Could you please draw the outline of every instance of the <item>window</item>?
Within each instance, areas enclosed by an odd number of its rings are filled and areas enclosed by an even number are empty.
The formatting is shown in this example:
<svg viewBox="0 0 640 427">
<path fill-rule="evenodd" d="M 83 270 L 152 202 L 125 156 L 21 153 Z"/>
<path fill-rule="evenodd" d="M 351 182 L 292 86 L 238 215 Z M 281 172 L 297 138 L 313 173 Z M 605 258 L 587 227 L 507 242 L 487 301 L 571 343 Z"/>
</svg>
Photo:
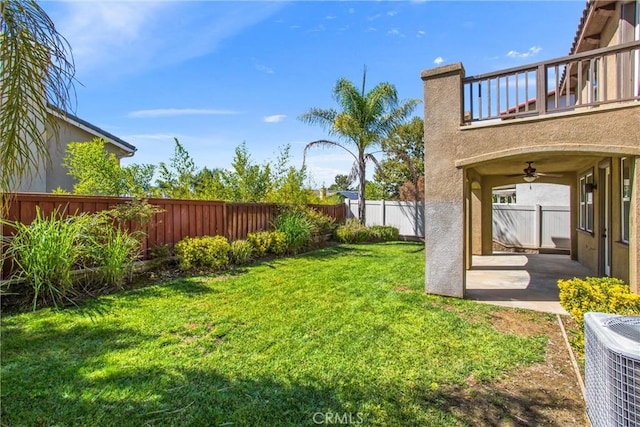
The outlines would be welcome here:
<svg viewBox="0 0 640 427">
<path fill-rule="evenodd" d="M 630 164 L 630 158 L 622 158 L 620 161 L 621 178 L 620 182 L 621 212 L 621 241 L 625 242 L 629 241 L 630 206 L 631 196 Z"/>
<path fill-rule="evenodd" d="M 594 212 L 593 205 L 593 186 L 594 180 L 592 170 L 582 175 L 579 180 L 579 229 L 590 232 L 593 231 Z"/>
</svg>

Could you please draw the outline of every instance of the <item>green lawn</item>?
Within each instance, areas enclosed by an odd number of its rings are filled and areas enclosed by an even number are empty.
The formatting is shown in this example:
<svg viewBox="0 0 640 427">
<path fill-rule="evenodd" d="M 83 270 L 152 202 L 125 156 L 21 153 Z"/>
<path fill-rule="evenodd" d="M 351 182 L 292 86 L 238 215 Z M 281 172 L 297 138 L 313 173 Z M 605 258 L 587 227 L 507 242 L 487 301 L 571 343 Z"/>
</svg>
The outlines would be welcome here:
<svg viewBox="0 0 640 427">
<path fill-rule="evenodd" d="M 447 391 L 464 384 L 471 375 L 478 381 L 492 380 L 520 365 L 543 360 L 547 339 L 543 336 L 524 338 L 497 332 L 486 319 L 492 307 L 459 300 L 452 300 L 424 295 L 424 247 L 411 242 L 374 245 L 348 245 L 329 248 L 299 257 L 260 263 L 234 275 L 189 278 L 96 299 L 80 307 L 58 311 L 48 310 L 2 317 L 1 383 L 2 425 L 166 425 L 223 426 L 314 425 L 316 421 L 348 420 L 365 425 L 454 425 L 462 424 L 447 408 Z"/>
</svg>

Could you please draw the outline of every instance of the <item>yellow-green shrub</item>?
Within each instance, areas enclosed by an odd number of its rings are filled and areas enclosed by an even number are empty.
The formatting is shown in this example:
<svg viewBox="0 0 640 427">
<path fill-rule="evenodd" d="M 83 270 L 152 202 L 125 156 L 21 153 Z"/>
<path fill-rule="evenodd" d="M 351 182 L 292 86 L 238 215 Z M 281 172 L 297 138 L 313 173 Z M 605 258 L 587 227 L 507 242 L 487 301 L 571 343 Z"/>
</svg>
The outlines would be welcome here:
<svg viewBox="0 0 640 427">
<path fill-rule="evenodd" d="M 193 238 L 187 237 L 176 244 L 175 248 L 175 252 L 179 259 L 181 269 L 186 270 L 197 267 L 220 269 L 229 265 L 229 254 L 230 246 L 226 238 L 221 236 L 204 236 Z"/>
<path fill-rule="evenodd" d="M 584 312 L 601 312 L 625 315 L 640 314 L 640 296 L 631 292 L 629 286 L 619 279 L 611 278 L 598 278 L 588 277 L 584 279 L 577 278 L 557 281 L 560 292 L 560 303 L 572 316 L 582 328 Z"/>
<path fill-rule="evenodd" d="M 249 233 L 246 240 L 252 245 L 255 254 L 259 257 L 266 255 L 267 253 L 271 253 L 279 255 L 284 254 L 287 248 L 286 234 L 279 231 L 261 231 L 259 232 Z"/>
</svg>

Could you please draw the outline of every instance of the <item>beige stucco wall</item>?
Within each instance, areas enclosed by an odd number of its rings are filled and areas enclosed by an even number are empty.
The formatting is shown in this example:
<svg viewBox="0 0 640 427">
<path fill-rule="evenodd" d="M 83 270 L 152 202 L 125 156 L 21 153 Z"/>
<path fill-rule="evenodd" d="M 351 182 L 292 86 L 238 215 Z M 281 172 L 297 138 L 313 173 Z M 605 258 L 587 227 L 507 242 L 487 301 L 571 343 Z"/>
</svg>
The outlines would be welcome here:
<svg viewBox="0 0 640 427">
<path fill-rule="evenodd" d="M 59 187 L 67 191 L 73 191 L 74 179 L 67 174 L 67 169 L 62 166 L 67 146 L 71 142 L 86 142 L 96 138 L 96 135 L 90 132 L 72 124 L 65 120 L 57 117 L 58 128 L 56 133 L 50 128 L 46 129 L 49 136 L 49 148 L 50 162 L 40 162 L 37 169 L 31 170 L 31 177 L 23 178 L 18 186 L 12 190 L 20 192 L 50 192 Z M 120 159 L 129 153 L 112 144 L 107 142 L 105 148 L 108 152 L 113 153 Z"/>
<path fill-rule="evenodd" d="M 50 192 L 59 187 L 67 191 L 73 191 L 74 179 L 67 174 L 67 169 L 62 166 L 66 152 L 67 145 L 71 142 L 85 142 L 90 141 L 97 137 L 95 135 L 64 120 L 58 118 L 58 124 L 57 139 L 55 134 L 50 131 L 51 136 L 49 141 L 51 161 L 48 165 L 46 171 L 46 192 Z M 113 153 L 120 159 L 125 153 L 124 151 L 109 143 L 106 143 L 105 148 L 108 152 Z"/>
<path fill-rule="evenodd" d="M 588 168 L 594 168 L 595 183 L 599 181 L 599 166 L 608 158 L 612 166 L 611 219 L 614 224 L 612 242 L 618 238 L 620 217 L 617 186 L 613 178 L 620 173 L 616 161 L 621 156 L 640 157 L 640 103 L 632 103 L 624 105 L 604 106 L 587 110 L 471 126 L 461 126 L 461 108 L 460 90 L 465 73 L 460 63 L 423 72 L 425 95 L 425 164 L 426 248 L 427 268 L 426 289 L 430 292 L 455 296 L 464 295 L 464 280 L 457 272 L 468 264 L 469 253 L 476 252 L 477 236 L 467 236 L 469 225 L 473 227 L 474 221 L 467 217 L 458 217 L 457 210 L 462 208 L 465 213 L 471 203 L 473 216 L 478 214 L 471 181 L 455 170 L 472 170 L 480 175 L 481 199 L 489 201 L 481 206 L 482 254 L 491 253 L 491 187 L 514 182 L 522 178 L 505 178 L 505 168 L 511 167 L 514 159 L 520 161 L 542 159 L 562 166 L 563 177 L 536 181 L 571 185 L 572 226 L 573 230 L 572 256 L 591 269 L 594 275 L 600 273 L 599 192 L 594 192 L 594 230 L 592 234 L 577 231 L 577 175 Z M 637 286 L 640 252 L 636 246 L 612 243 L 612 275 L 632 281 L 632 286 Z M 632 214 L 637 216 L 631 221 L 632 239 L 637 237 L 637 228 L 640 224 L 638 180 L 632 183 L 635 192 L 632 201 Z M 437 263 L 448 263 L 447 272 L 439 268 Z M 456 226 L 467 228 L 462 232 L 450 232 Z M 446 257 L 435 252 L 446 249 Z M 450 212 L 448 216 L 442 214 L 446 209 Z"/>
<path fill-rule="evenodd" d="M 640 154 L 640 147 L 637 143 L 640 139 L 640 104 L 635 103 L 622 107 L 603 106 L 576 113 L 566 113 L 549 115 L 538 118 L 513 120 L 488 125 L 460 126 L 455 134 L 457 153 L 456 165 L 460 166 L 507 156 L 513 156 L 529 152 L 565 153 L 565 154 L 590 152 L 595 153 L 627 153 Z"/>
</svg>

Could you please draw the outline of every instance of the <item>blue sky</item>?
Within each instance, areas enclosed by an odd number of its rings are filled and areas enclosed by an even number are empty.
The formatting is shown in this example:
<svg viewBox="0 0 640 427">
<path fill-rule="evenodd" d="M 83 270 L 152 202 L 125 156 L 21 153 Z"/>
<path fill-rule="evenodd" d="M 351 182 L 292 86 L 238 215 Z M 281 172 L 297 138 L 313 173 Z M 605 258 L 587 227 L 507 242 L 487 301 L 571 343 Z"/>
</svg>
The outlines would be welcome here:
<svg viewBox="0 0 640 427">
<path fill-rule="evenodd" d="M 585 4 L 584 0 L 527 2 L 519 1 L 373 1 L 274 2 L 164 1 L 100 2 L 96 1 L 44 2 L 43 6 L 72 47 L 77 70 L 77 115 L 135 145 L 139 150 L 128 163 L 157 163 L 168 160 L 173 151 L 173 137 L 178 137 L 200 166 L 229 168 L 235 147 L 244 141 L 256 162 L 274 159 L 280 145 L 290 144 L 294 162 L 300 164 L 305 143 L 328 136 L 320 128 L 303 124 L 296 118 L 311 107 L 335 107 L 331 94 L 336 79 L 343 77 L 360 83 L 364 64 L 367 68 L 368 89 L 383 81 L 395 84 L 402 99 L 422 98 L 421 70 L 462 61 L 468 76 L 567 55 Z M 351 159 L 341 151 L 318 148 L 310 152 L 307 161 L 313 186 L 330 185 L 336 174 L 350 171 Z M 422 115 L 421 104 L 414 113 Z"/>
</svg>

